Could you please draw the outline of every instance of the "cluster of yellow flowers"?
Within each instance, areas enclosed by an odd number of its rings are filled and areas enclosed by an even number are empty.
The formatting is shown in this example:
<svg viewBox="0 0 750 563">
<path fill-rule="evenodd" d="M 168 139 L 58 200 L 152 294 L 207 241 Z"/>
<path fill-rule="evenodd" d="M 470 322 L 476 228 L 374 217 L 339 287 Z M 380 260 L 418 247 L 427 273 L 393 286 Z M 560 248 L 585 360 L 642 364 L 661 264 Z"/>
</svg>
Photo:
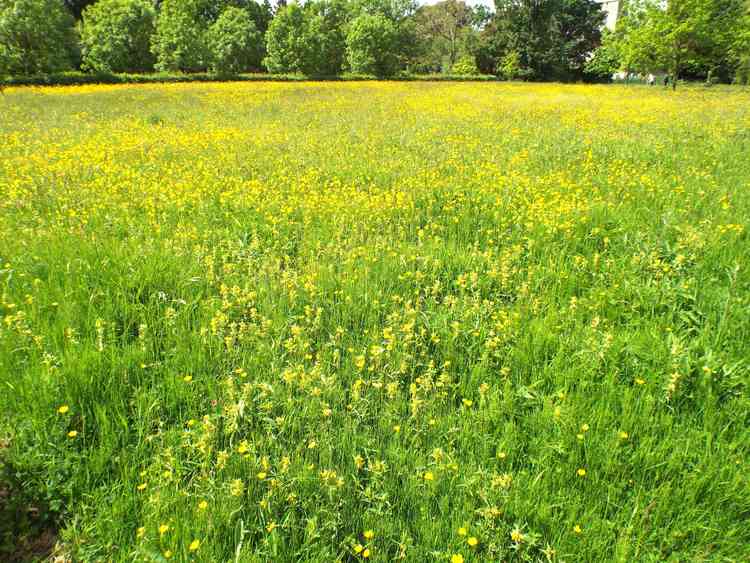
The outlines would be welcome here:
<svg viewBox="0 0 750 563">
<path fill-rule="evenodd" d="M 9 262 L 0 272 L 0 337 L 31 358 L 42 388 L 63 392 L 46 411 L 71 452 L 121 442 L 96 432 L 122 433 L 130 464 L 111 494 L 128 496 L 138 526 L 118 530 L 118 539 L 141 561 L 157 553 L 178 560 L 444 560 L 554 560 L 557 553 L 612 554 L 592 543 L 610 493 L 628 507 L 634 476 L 629 470 L 654 405 L 677 400 L 695 375 L 685 334 L 665 330 L 661 364 L 622 346 L 624 318 L 651 317 L 649 298 L 672 302 L 696 290 L 695 266 L 710 249 L 736 244 L 747 228 L 737 200 L 714 171 L 720 155 L 689 153 L 684 137 L 715 148 L 750 128 L 747 93 L 679 92 L 681 104 L 662 91 L 620 87 L 500 84 L 377 83 L 211 84 L 9 89 L 0 104 L 0 260 Z M 117 398 L 100 407 L 88 403 L 109 396 L 80 382 L 93 365 Z M 80 540 L 71 550 L 114 544 L 100 531 Z M 112 523 L 105 502 L 79 515 Z M 725 362 L 715 357 L 702 373 L 710 380 Z M 590 396 L 606 396 L 604 412 L 593 413 Z M 33 121 L 40 107 L 55 109 L 45 123 Z M 605 488 L 620 478 L 624 491 Z"/>
</svg>

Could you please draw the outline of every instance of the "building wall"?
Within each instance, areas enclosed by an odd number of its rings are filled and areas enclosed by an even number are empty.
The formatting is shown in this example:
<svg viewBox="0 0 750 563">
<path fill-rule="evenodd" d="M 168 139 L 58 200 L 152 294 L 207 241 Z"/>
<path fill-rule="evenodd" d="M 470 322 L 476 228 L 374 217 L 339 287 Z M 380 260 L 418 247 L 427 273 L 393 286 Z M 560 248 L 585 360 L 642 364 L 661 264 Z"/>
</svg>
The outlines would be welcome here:
<svg viewBox="0 0 750 563">
<path fill-rule="evenodd" d="M 598 0 L 607 15 L 605 22 L 605 26 L 607 29 L 614 30 L 618 15 L 620 0 Z"/>
</svg>

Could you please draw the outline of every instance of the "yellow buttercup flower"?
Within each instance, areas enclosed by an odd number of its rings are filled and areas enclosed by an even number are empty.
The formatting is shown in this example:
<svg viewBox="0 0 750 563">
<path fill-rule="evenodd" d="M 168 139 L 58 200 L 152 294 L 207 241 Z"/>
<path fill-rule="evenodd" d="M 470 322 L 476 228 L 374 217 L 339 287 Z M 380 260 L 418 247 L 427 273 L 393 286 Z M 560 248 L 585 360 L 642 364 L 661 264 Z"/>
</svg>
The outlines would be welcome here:
<svg viewBox="0 0 750 563">
<path fill-rule="evenodd" d="M 200 540 L 196 539 L 195 539 L 190 543 L 189 547 L 189 551 L 194 551 L 198 550 L 201 544 Z"/>
</svg>

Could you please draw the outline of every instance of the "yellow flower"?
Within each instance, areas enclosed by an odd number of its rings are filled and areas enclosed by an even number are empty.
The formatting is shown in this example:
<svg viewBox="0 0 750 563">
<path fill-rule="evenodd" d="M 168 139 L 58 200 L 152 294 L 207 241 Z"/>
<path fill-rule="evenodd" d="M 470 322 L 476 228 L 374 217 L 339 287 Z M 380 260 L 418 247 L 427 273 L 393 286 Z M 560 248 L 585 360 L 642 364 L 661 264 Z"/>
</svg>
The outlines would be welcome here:
<svg viewBox="0 0 750 563">
<path fill-rule="evenodd" d="M 137 537 L 140 538 L 144 536 L 146 531 L 145 527 L 139 527 L 137 530 Z"/>
<path fill-rule="evenodd" d="M 641 378 L 635 378 L 635 383 L 639 385 L 643 385 L 645 384 L 645 380 Z"/>
<path fill-rule="evenodd" d="M 573 530 L 576 534 L 580 534 L 582 533 L 582 529 L 580 525 L 578 524 L 576 524 L 573 529 Z"/>
<path fill-rule="evenodd" d="M 473 401 L 469 399 L 465 399 L 465 397 L 462 401 L 463 405 L 467 407 L 471 407 L 473 403 Z"/>
<path fill-rule="evenodd" d="M 191 375 L 187 375 L 183 377 L 183 381 L 187 383 L 190 383 L 192 380 L 193 379 Z"/>
<path fill-rule="evenodd" d="M 260 480 L 264 480 L 267 476 L 268 475 L 264 472 L 259 472 L 257 475 L 257 479 Z"/>
<path fill-rule="evenodd" d="M 393 427 L 393 431 L 396 433 L 400 432 L 401 427 L 399 426 L 401 425 L 394 425 Z"/>
<path fill-rule="evenodd" d="M 189 546 L 189 550 L 191 551 L 195 551 L 199 549 L 201 543 L 199 539 L 194 539 Z"/>
<path fill-rule="evenodd" d="M 362 557 L 366 559 L 367 558 L 369 558 L 370 554 L 370 550 L 369 548 L 365 548 L 362 553 Z"/>
<path fill-rule="evenodd" d="M 433 481 L 434 479 L 434 474 L 430 471 L 428 471 L 424 473 L 423 477 L 425 481 Z"/>
<path fill-rule="evenodd" d="M 521 543 L 523 540 L 523 534 L 516 527 L 511 533 L 511 540 L 517 543 Z"/>
<path fill-rule="evenodd" d="M 61 405 L 57 410 L 58 413 L 61 414 L 66 414 L 69 410 L 69 406 L 67 405 Z"/>
<path fill-rule="evenodd" d="M 266 527 L 267 532 L 270 533 L 277 527 L 277 524 L 274 522 L 270 522 Z"/>
<path fill-rule="evenodd" d="M 165 524 L 163 524 L 159 526 L 159 531 L 160 535 L 162 535 L 166 533 L 169 529 L 169 526 Z"/>
<path fill-rule="evenodd" d="M 458 535 L 461 536 L 466 536 L 468 532 L 466 527 L 460 527 L 458 530 Z"/>
<path fill-rule="evenodd" d="M 472 547 L 476 547 L 477 546 L 479 542 L 477 538 L 472 536 L 473 537 L 469 537 L 467 540 L 468 545 Z"/>
<path fill-rule="evenodd" d="M 173 553 L 171 550 L 168 550 L 163 553 L 165 554 L 163 554 L 166 559 L 170 559 L 172 557 Z"/>
<path fill-rule="evenodd" d="M 464 563 L 464 559 L 462 555 L 460 554 L 453 554 L 451 557 L 451 563 Z"/>
<path fill-rule="evenodd" d="M 373 530 L 368 530 L 363 533 L 365 539 L 370 540 L 374 538 L 375 534 Z"/>
<path fill-rule="evenodd" d="M 203 500 L 198 504 L 198 508 L 201 510 L 205 510 L 208 506 L 208 505 L 207 501 Z"/>
<path fill-rule="evenodd" d="M 146 489 L 147 488 L 147 484 L 145 483 L 146 482 L 142 483 L 137 486 L 137 490 L 142 491 Z"/>
<path fill-rule="evenodd" d="M 581 477 L 584 477 L 586 474 L 586 470 L 583 468 L 579 468 L 577 471 L 577 475 Z"/>
<path fill-rule="evenodd" d="M 624 431 L 620 431 L 618 435 L 621 440 L 627 440 L 629 436 L 629 434 L 628 433 Z"/>
<path fill-rule="evenodd" d="M 364 549 L 364 547 L 360 544 L 356 544 L 353 549 L 355 553 L 356 554 L 360 554 Z"/>
<path fill-rule="evenodd" d="M 584 423 L 581 427 L 581 431 L 583 432 L 587 432 L 590 428 L 588 424 L 586 423 Z"/>
<path fill-rule="evenodd" d="M 73 430 L 72 430 L 66 434 L 70 438 L 75 438 L 77 435 L 78 434 L 77 431 Z"/>
</svg>

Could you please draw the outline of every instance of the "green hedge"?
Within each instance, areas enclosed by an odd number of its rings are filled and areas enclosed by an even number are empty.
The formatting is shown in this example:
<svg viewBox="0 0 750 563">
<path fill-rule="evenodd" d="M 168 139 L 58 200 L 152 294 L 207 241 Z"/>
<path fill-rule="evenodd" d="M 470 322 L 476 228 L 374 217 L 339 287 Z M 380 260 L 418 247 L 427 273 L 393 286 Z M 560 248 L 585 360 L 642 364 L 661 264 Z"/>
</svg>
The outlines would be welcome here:
<svg viewBox="0 0 750 563">
<path fill-rule="evenodd" d="M 379 80 L 376 76 L 353 74 L 346 74 L 334 77 L 310 77 L 293 74 L 243 74 L 232 76 L 224 76 L 207 73 L 150 73 L 146 74 L 65 72 L 55 74 L 35 76 L 19 76 L 9 77 L 1 82 L 6 86 L 40 86 L 63 85 L 153 83 L 204 82 L 248 81 L 273 81 L 290 82 L 316 80 L 339 81 L 354 81 Z M 498 81 L 497 77 L 490 75 L 422 75 L 400 74 L 390 80 L 405 81 L 479 81 L 483 82 Z"/>
</svg>

